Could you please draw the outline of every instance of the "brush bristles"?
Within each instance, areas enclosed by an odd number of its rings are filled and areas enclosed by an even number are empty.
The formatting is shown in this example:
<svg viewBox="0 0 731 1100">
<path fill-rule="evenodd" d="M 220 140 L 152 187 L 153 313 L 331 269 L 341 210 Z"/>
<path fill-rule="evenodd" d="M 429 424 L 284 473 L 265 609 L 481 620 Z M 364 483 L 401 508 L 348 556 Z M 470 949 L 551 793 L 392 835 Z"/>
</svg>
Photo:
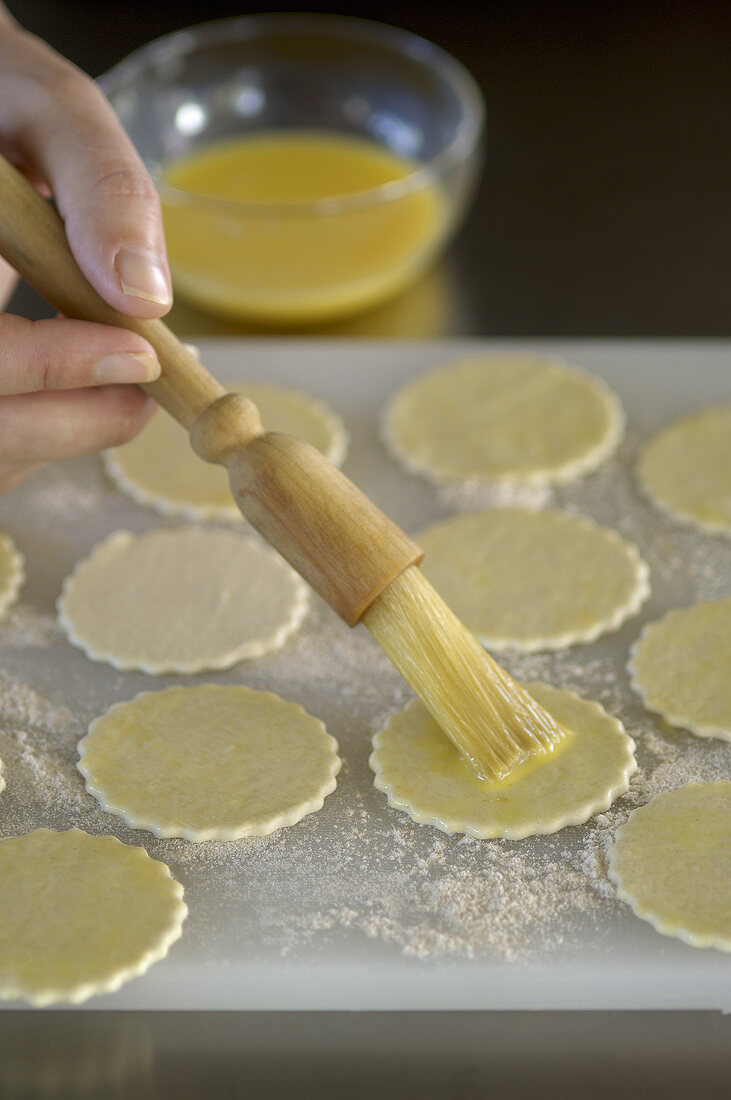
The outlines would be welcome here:
<svg viewBox="0 0 731 1100">
<path fill-rule="evenodd" d="M 362 621 L 450 739 L 481 777 L 494 782 L 530 756 L 550 750 L 563 737 L 559 725 L 488 655 L 415 566 L 410 568 L 392 581 L 365 613 Z"/>
</svg>

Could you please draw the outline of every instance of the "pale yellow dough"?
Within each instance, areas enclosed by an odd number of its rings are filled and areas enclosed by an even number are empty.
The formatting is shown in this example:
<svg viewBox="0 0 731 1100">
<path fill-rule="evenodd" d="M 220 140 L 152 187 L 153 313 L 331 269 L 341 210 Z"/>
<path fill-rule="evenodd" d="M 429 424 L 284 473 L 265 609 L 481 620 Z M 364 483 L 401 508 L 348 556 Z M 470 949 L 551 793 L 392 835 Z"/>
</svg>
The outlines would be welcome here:
<svg viewBox="0 0 731 1100">
<path fill-rule="evenodd" d="M 341 765 L 336 741 L 327 733 L 323 723 L 298 706 L 269 693 L 238 686 L 206 685 L 139 694 L 134 700 L 117 704 L 91 724 L 87 735 L 79 744 L 79 767 L 88 789 L 108 812 L 117 814 L 133 827 L 148 829 L 158 837 L 182 837 L 193 841 L 228 840 L 267 834 L 293 824 L 322 807 L 325 797 L 334 790 Z"/>
<path fill-rule="evenodd" d="M 422 531 L 415 537 L 426 553 L 422 571 L 463 622 L 486 646 L 527 651 L 557 648 L 594 639 L 617 628 L 638 609 L 649 594 L 648 569 L 635 546 L 621 538 L 614 530 L 599 526 L 590 519 L 556 511 L 515 508 L 498 508 L 451 518 Z"/>
<path fill-rule="evenodd" d="M 58 620 L 72 643 L 82 648 L 91 659 L 105 661 L 120 669 L 138 669 L 151 674 L 170 672 L 187 673 L 226 668 L 243 659 L 258 656 L 281 646 L 302 620 L 307 608 L 307 587 L 277 553 L 247 535 L 220 528 L 187 527 L 155 530 L 139 536 L 121 530 L 99 543 L 66 580 L 58 604 Z"/>
<path fill-rule="evenodd" d="M 629 665 L 632 686 L 642 697 L 647 708 L 660 714 L 672 725 L 686 729 L 701 737 L 713 737 L 731 741 L 731 598 L 705 602 L 673 610 L 661 619 L 648 625 L 632 650 Z"/>
<path fill-rule="evenodd" d="M 640 485 L 656 505 L 681 522 L 691 524 L 709 532 L 731 535 L 731 405 L 710 408 L 678 420 L 663 428 L 646 445 L 640 457 L 637 469 Z"/>
<path fill-rule="evenodd" d="M 163 514 L 180 514 L 192 519 L 243 519 L 229 490 L 227 473 L 222 467 L 204 462 L 192 449 L 187 432 L 167 414 L 158 413 L 131 442 L 103 453 L 105 470 L 116 485 L 140 503 L 150 505 Z M 272 385 L 243 383 L 231 384 L 230 389 L 250 397 L 259 409 L 263 425 L 268 429 L 296 436 L 312 444 L 337 466 L 341 464 L 347 451 L 348 434 L 340 418 L 324 403 L 301 392 Z"/>
<path fill-rule="evenodd" d="M 24 564 L 24 559 L 12 540 L 9 536 L 0 534 L 0 618 L 10 608 L 17 598 L 25 577 Z"/>
<path fill-rule="evenodd" d="M 181 885 L 173 879 L 167 866 L 150 858 L 142 848 L 129 846 L 110 836 L 92 836 L 75 828 L 61 833 L 40 829 L 32 833 L 0 841 L 0 998 L 26 1000 L 39 1007 L 57 1002 L 78 1003 L 91 996 L 114 991 L 166 955 L 171 944 L 179 938 L 187 912 Z"/>
<path fill-rule="evenodd" d="M 653 925 L 659 933 L 678 938 L 695 947 L 712 947 L 731 952 L 731 781 L 720 780 L 712 783 L 690 783 L 676 790 L 658 795 L 648 804 L 633 811 L 626 824 L 619 829 L 609 855 L 609 876 L 617 885 L 618 895 L 631 906 L 637 916 Z"/>
<path fill-rule="evenodd" d="M 609 716 L 598 704 L 583 699 L 574 693 L 536 682 L 523 685 L 568 733 L 550 757 L 532 760 L 516 768 L 507 779 L 493 785 L 478 778 L 417 699 L 395 716 L 374 736 L 370 765 L 375 773 L 375 786 L 387 794 L 390 806 L 404 810 L 417 823 L 433 825 L 447 833 L 464 833 L 480 839 L 498 837 L 521 839 L 531 835 L 553 833 L 568 825 L 581 824 L 593 815 L 606 809 L 629 787 L 629 778 L 636 770 L 634 743 L 617 720 Z"/>
<path fill-rule="evenodd" d="M 384 415 L 384 437 L 387 447 L 409 469 L 438 481 L 513 482 L 522 485 L 539 485 L 568 481 L 595 468 L 615 450 L 623 431 L 624 417 L 619 401 L 602 381 L 563 361 L 524 355 L 496 354 L 454 363 L 423 374 L 403 387 L 390 401 Z"/>
</svg>

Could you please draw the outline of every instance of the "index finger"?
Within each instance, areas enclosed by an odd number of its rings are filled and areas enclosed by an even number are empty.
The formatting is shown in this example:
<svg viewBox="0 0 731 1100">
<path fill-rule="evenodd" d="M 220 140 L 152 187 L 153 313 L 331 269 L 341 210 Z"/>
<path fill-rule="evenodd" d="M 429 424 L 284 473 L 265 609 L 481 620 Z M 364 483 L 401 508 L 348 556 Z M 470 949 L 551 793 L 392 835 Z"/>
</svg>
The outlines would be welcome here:
<svg viewBox="0 0 731 1100">
<path fill-rule="evenodd" d="M 172 301 L 159 198 L 141 160 L 110 107 L 93 81 L 34 37 L 0 24 L 0 133 L 16 152 L 28 159 L 49 184 L 65 226 L 69 244 L 84 274 L 107 302 L 123 313 L 142 318 L 158 317 L 167 311 Z"/>
</svg>

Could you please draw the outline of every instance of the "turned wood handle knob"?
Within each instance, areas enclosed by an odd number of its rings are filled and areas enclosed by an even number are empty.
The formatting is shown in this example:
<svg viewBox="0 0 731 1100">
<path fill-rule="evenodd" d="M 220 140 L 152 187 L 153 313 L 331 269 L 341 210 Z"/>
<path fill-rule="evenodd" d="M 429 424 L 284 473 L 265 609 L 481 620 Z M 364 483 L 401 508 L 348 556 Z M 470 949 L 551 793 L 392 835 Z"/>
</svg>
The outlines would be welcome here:
<svg viewBox="0 0 731 1100">
<path fill-rule="evenodd" d="M 207 462 L 227 465 L 232 454 L 238 451 L 264 432 L 258 410 L 251 400 L 239 394 L 229 393 L 218 399 L 199 416 L 190 429 L 190 441 L 193 448 L 199 456 Z"/>
</svg>

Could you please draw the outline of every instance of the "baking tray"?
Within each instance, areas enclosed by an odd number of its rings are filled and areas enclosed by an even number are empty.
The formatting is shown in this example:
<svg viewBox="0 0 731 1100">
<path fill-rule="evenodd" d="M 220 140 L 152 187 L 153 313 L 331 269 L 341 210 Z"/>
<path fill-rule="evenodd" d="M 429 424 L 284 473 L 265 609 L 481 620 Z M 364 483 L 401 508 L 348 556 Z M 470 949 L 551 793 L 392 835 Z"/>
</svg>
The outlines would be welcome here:
<svg viewBox="0 0 731 1100">
<path fill-rule="evenodd" d="M 345 418 L 352 440 L 345 471 L 410 533 L 452 512 L 490 502 L 484 495 L 439 490 L 400 470 L 378 441 L 378 417 L 387 396 L 409 376 L 440 363 L 486 350 L 531 351 L 573 360 L 605 378 L 621 398 L 628 415 L 628 435 L 618 455 L 593 475 L 532 500 L 590 514 L 638 543 L 652 570 L 653 595 L 638 617 L 599 642 L 554 653 L 500 657 L 515 676 L 551 680 L 597 700 L 622 719 L 638 744 L 640 772 L 616 807 L 583 826 L 519 842 L 471 840 L 414 824 L 374 789 L 367 763 L 372 732 L 410 693 L 363 627 L 351 631 L 315 596 L 304 627 L 277 654 L 242 663 L 226 672 L 189 677 L 150 677 L 93 663 L 64 639 L 55 626 L 54 605 L 65 574 L 101 538 L 118 527 L 139 531 L 174 523 L 126 498 L 108 482 L 97 457 L 68 462 L 40 471 L 0 501 L 0 528 L 11 534 L 27 558 L 27 579 L 20 602 L 0 628 L 0 751 L 8 786 L 0 798 L 0 834 L 9 835 L 42 826 L 113 834 L 166 861 L 185 888 L 190 913 L 181 939 L 147 975 L 83 1006 L 104 1009 L 731 1009 L 731 958 L 714 950 L 698 950 L 658 934 L 616 899 L 605 873 L 605 852 L 613 832 L 635 805 L 691 779 L 731 778 L 731 746 L 666 728 L 630 691 L 624 669 L 628 648 L 644 623 L 676 605 L 731 594 L 731 540 L 699 534 L 660 515 L 637 492 L 630 469 L 638 444 L 656 425 L 705 405 L 731 400 L 730 342 L 569 340 L 408 342 L 209 339 L 200 342 L 201 358 L 222 381 L 243 377 L 297 386 L 325 399 Z M 74 768 L 75 745 L 92 719 L 113 703 L 152 688 L 207 681 L 276 690 L 322 718 L 341 746 L 344 769 L 322 811 L 266 839 L 198 845 L 154 838 L 101 811 Z"/>
</svg>

